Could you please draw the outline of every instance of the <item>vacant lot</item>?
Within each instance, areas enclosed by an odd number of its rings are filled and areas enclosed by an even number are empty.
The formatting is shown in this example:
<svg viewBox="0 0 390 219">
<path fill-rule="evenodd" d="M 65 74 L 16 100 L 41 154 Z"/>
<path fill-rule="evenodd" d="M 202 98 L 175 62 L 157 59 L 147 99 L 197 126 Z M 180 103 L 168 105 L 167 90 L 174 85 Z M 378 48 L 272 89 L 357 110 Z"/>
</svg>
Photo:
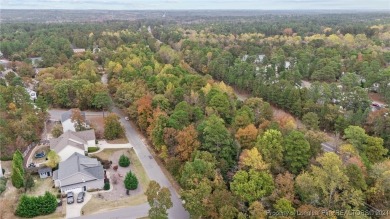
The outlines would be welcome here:
<svg viewBox="0 0 390 219">
<path fill-rule="evenodd" d="M 85 215 L 102 211 L 110 210 L 127 206 L 138 205 L 146 202 L 147 200 L 144 194 L 145 191 L 149 182 L 149 179 L 145 171 L 133 149 L 106 149 L 94 155 L 102 159 L 111 160 L 113 163 L 111 168 L 106 171 L 110 177 L 110 182 L 112 190 L 108 192 L 99 192 L 93 195 L 92 199 L 84 206 L 82 210 Z M 139 185 L 137 189 L 133 191 L 130 191 L 130 195 L 126 195 L 126 190 L 124 187 L 123 181 L 127 172 L 131 171 L 138 177 Z M 120 167 L 118 164 L 119 157 L 123 154 L 129 157 L 131 162 L 130 166 L 126 168 Z M 113 184 L 113 178 L 117 176 L 117 184 Z M 118 165 L 118 170 L 114 171 L 112 167 Z"/>
</svg>

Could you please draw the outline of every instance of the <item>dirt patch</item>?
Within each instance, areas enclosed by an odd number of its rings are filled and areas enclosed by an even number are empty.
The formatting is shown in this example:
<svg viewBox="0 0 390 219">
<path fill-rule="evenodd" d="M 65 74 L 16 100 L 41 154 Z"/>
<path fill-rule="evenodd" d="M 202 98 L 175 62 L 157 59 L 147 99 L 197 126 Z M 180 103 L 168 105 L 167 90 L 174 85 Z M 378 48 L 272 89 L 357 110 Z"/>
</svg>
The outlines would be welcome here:
<svg viewBox="0 0 390 219">
<path fill-rule="evenodd" d="M 47 191 L 55 195 L 58 193 L 58 189 L 52 187 L 54 186 L 53 181 L 51 177 L 43 179 L 41 179 L 38 175 L 34 175 L 33 177 L 34 181 L 35 184 L 33 188 L 32 188 L 26 192 L 27 195 L 38 196 L 44 195 L 46 191 Z"/>
<path fill-rule="evenodd" d="M 117 208 L 134 205 L 138 205 L 147 202 L 146 197 L 144 194 L 146 188 L 149 182 L 149 179 L 143 167 L 133 149 L 106 149 L 94 155 L 98 157 L 103 159 L 107 159 L 112 161 L 112 167 L 118 165 L 118 170 L 114 172 L 113 168 L 108 169 L 107 172 L 110 178 L 110 182 L 112 190 L 108 192 L 102 192 L 93 195 L 91 200 L 83 207 L 84 214 L 89 214 L 94 213 L 105 210 L 111 210 Z M 133 172 L 136 175 L 139 182 L 138 188 L 135 190 L 129 191 L 129 195 L 126 194 L 126 190 L 123 182 L 126 175 L 129 171 Z M 129 167 L 120 167 L 118 164 L 119 157 L 123 154 L 129 157 L 131 162 Z M 115 185 L 112 179 L 117 178 L 117 182 Z"/>
<path fill-rule="evenodd" d="M 112 140 L 107 140 L 106 139 L 107 143 L 112 144 L 125 144 L 129 143 L 128 139 L 125 137 L 123 138 Z"/>
<path fill-rule="evenodd" d="M 378 93 L 371 92 L 368 94 L 370 99 L 373 101 L 375 101 L 381 104 L 385 104 L 386 101 L 385 100 L 383 96 Z"/>
<path fill-rule="evenodd" d="M 104 130 L 104 118 L 100 115 L 87 115 L 86 118 L 90 123 L 93 128 L 95 129 L 95 133 L 96 133 L 98 139 L 99 139 L 103 138 Z"/>
</svg>

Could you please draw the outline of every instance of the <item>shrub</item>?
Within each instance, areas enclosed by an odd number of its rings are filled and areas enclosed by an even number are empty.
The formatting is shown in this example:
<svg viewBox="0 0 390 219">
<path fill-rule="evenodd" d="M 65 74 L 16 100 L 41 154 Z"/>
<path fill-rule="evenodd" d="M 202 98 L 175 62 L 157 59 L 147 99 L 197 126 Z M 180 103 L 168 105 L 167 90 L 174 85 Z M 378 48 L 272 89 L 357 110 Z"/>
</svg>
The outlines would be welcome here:
<svg viewBox="0 0 390 219">
<path fill-rule="evenodd" d="M 92 153 L 97 151 L 101 148 L 97 147 L 88 147 L 88 153 Z"/>
<path fill-rule="evenodd" d="M 105 183 L 104 186 L 104 190 L 109 190 L 110 188 L 110 183 L 108 182 L 109 183 Z"/>
<path fill-rule="evenodd" d="M 56 210 L 57 206 L 57 202 L 56 197 L 52 194 L 46 191 L 45 195 L 36 197 L 32 196 L 22 195 L 20 201 L 18 205 L 15 213 L 17 216 L 30 218 L 31 217 L 35 217 L 41 215 L 47 215 L 52 213 Z"/>
<path fill-rule="evenodd" d="M 113 168 L 114 171 L 117 171 L 118 167 L 118 165 L 115 165 Z"/>
<path fill-rule="evenodd" d="M 6 190 L 6 185 L 7 179 L 3 177 L 1 177 L 0 180 L 0 194 Z"/>
<path fill-rule="evenodd" d="M 130 161 L 128 157 L 123 154 L 122 154 L 119 159 L 119 165 L 122 167 L 128 167 L 130 165 Z"/>
<path fill-rule="evenodd" d="M 124 182 L 125 186 L 125 188 L 129 190 L 133 190 L 137 189 L 138 185 L 138 180 L 135 175 L 131 172 L 128 172 L 126 175 Z"/>
</svg>

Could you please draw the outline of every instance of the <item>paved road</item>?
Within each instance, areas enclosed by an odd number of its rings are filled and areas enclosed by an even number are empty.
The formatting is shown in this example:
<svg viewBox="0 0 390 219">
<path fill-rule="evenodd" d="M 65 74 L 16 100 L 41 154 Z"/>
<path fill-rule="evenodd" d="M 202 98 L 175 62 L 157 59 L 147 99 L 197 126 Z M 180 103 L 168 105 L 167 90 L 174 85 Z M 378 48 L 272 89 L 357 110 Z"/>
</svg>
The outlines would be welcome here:
<svg viewBox="0 0 390 219">
<path fill-rule="evenodd" d="M 117 209 L 118 210 L 109 211 L 102 213 L 85 216 L 79 217 L 74 219 L 135 219 L 144 217 L 149 214 L 148 213 L 149 208 L 150 208 L 148 203 L 146 203 L 141 205 L 123 208 Z"/>
<path fill-rule="evenodd" d="M 63 109 L 50 109 L 48 111 L 50 115 L 50 120 L 54 120 L 58 121 L 61 120 L 61 115 L 65 112 L 69 110 Z M 82 111 L 85 112 L 86 116 L 103 116 L 103 112 L 87 111 Z M 107 112 L 106 113 L 107 115 Z"/>
<path fill-rule="evenodd" d="M 120 116 L 120 120 L 125 128 L 126 132 L 126 136 L 131 144 L 132 144 L 134 149 L 137 154 L 139 159 L 150 179 L 158 182 L 162 187 L 168 187 L 171 193 L 171 198 L 173 203 L 173 207 L 168 210 L 169 218 L 178 219 L 184 219 L 189 218 L 189 213 L 183 208 L 182 202 L 174 188 L 157 163 L 153 158 L 152 154 L 148 150 L 146 144 L 142 140 L 137 131 L 135 127 L 133 127 L 131 123 L 125 120 L 125 116 L 118 108 L 114 107 L 113 112 Z"/>
<path fill-rule="evenodd" d="M 321 144 L 322 148 L 324 152 L 336 152 L 336 150 L 335 146 L 334 146 L 329 143 L 325 142 Z"/>
</svg>

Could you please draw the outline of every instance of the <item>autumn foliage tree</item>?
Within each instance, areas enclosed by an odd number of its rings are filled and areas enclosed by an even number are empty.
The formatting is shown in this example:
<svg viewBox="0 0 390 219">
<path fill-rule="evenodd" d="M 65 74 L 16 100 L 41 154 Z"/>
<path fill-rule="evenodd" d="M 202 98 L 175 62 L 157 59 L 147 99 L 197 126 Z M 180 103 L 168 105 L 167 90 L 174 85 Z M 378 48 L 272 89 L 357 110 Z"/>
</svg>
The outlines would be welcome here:
<svg viewBox="0 0 390 219">
<path fill-rule="evenodd" d="M 104 119 L 104 135 L 106 139 L 111 140 L 119 138 L 124 136 L 124 129 L 120 123 L 119 121 L 119 117 L 115 114 L 111 113 Z"/>
<path fill-rule="evenodd" d="M 244 128 L 239 128 L 235 136 L 236 138 L 239 142 L 242 148 L 246 149 L 250 149 L 253 148 L 256 142 L 256 139 L 258 131 L 254 125 L 252 123 Z"/>
<path fill-rule="evenodd" d="M 185 127 L 183 130 L 179 131 L 175 138 L 177 142 L 177 146 L 175 148 L 175 152 L 182 161 L 188 161 L 190 157 L 193 151 L 194 151 L 200 146 L 200 142 L 197 140 L 198 134 L 194 126 L 192 125 Z"/>
<path fill-rule="evenodd" d="M 153 117 L 152 98 L 150 95 L 145 95 L 147 96 L 144 96 L 137 101 L 137 111 L 138 115 L 137 118 L 137 122 L 139 126 L 142 131 L 146 131 L 150 123 L 150 119 Z"/>
</svg>

